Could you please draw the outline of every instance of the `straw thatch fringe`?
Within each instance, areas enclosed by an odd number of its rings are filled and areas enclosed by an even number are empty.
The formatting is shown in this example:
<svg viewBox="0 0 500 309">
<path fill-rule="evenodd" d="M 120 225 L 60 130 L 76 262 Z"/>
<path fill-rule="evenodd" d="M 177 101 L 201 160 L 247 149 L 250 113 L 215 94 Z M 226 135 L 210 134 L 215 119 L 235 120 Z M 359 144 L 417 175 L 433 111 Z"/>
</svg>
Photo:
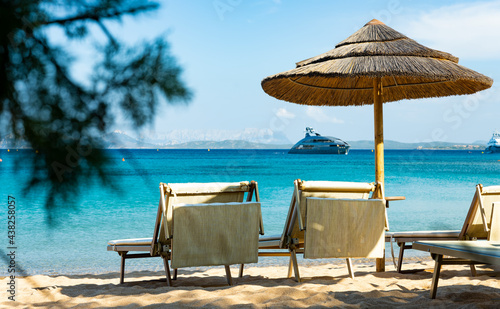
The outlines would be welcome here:
<svg viewBox="0 0 500 309">
<path fill-rule="evenodd" d="M 304 105 L 335 106 L 366 105 L 373 104 L 373 92 L 372 88 L 365 88 L 353 90 L 338 90 L 326 89 L 306 86 L 297 87 L 297 84 L 289 80 L 281 80 L 278 82 L 270 84 L 264 89 L 267 93 L 277 93 L 276 98 L 282 100 Z M 481 83 L 474 83 L 467 80 L 450 81 L 434 82 L 426 84 L 426 88 L 424 92 L 419 84 L 408 84 L 404 87 L 400 86 L 390 86 L 383 89 L 383 102 L 387 102 L 396 101 L 404 99 L 412 99 L 438 97 L 444 96 L 443 93 L 450 93 L 457 89 L 460 89 L 461 94 L 472 94 L 484 88 Z M 386 77 L 381 81 L 385 83 L 391 79 Z M 297 92 L 298 88 L 302 89 Z"/>
<path fill-rule="evenodd" d="M 403 99 L 411 99 L 469 94 L 492 87 L 492 79 L 458 64 L 458 58 L 450 54 L 428 48 L 407 37 L 378 21 L 372 21 L 338 45 L 335 49 L 315 57 L 299 62 L 295 69 L 267 77 L 261 82 L 265 92 L 279 99 L 295 103 L 309 105 L 341 105 L 339 106 L 373 104 L 373 79 L 381 76 L 383 87 L 383 102 L 397 101 Z"/>
</svg>

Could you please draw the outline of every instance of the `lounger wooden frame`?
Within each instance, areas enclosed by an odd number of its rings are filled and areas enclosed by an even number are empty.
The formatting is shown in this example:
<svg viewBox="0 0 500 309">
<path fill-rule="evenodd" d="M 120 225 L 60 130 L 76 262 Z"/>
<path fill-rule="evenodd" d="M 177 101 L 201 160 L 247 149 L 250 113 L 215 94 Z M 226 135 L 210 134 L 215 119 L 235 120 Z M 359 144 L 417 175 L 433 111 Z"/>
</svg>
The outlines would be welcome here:
<svg viewBox="0 0 500 309">
<path fill-rule="evenodd" d="M 461 265 L 465 264 L 472 265 L 481 263 L 482 264 L 493 264 L 500 265 L 500 241 L 457 241 L 430 241 L 414 242 L 414 249 L 425 251 L 431 253 L 435 261 L 435 264 L 430 292 L 430 298 L 435 299 L 437 294 L 438 285 L 441 269 L 443 265 Z"/>
<path fill-rule="evenodd" d="M 403 259 L 405 250 L 413 249 L 413 241 L 440 240 L 444 241 L 449 240 L 465 240 L 486 239 L 490 239 L 490 230 L 495 225 L 500 225 L 500 222 L 495 222 L 492 217 L 493 203 L 497 201 L 500 202 L 500 186 L 492 186 L 484 187 L 479 183 L 475 189 L 475 193 L 463 225 L 461 230 L 451 231 L 432 231 L 410 232 L 399 232 L 391 233 L 386 236 L 392 241 L 397 243 L 400 249 L 397 265 L 397 272 L 402 272 Z M 474 276 L 476 272 L 474 265 L 471 265 L 471 271 Z M 419 270 L 410 270 L 411 273 Z"/>
<path fill-rule="evenodd" d="M 294 181 L 294 188 L 287 217 L 282 234 L 277 236 L 261 237 L 259 244 L 259 256 L 290 256 L 290 261 L 288 271 L 288 278 L 292 277 L 292 269 L 295 274 L 296 281 L 300 282 L 300 277 L 297 260 L 297 254 L 304 254 L 304 239 L 306 207 L 306 200 L 313 197 L 320 198 L 355 199 L 366 199 L 371 198 L 384 199 L 384 194 L 382 190 L 382 186 L 372 183 L 341 182 L 335 181 L 305 181 L 298 179 Z M 349 274 L 354 279 L 354 274 L 351 259 L 347 257 L 346 261 Z M 385 228 L 387 231 L 389 227 L 386 213 L 385 216 Z M 243 274 L 243 265 L 241 265 L 240 272 L 241 277 Z"/>
<path fill-rule="evenodd" d="M 257 182 L 253 181 L 245 181 L 234 183 L 180 183 L 174 184 L 160 183 L 159 187 L 160 191 L 160 197 L 152 239 L 124 240 L 112 241 L 108 242 L 107 250 L 116 252 L 121 256 L 120 279 L 120 283 L 124 283 L 125 263 L 127 259 L 158 257 L 163 259 L 167 283 L 170 287 L 172 284 L 172 278 L 168 261 L 171 257 L 172 222 L 173 204 L 227 203 L 248 201 L 246 202 L 251 202 L 253 198 L 256 202 L 260 202 Z M 226 273 L 229 285 L 232 282 L 229 265 L 226 265 Z M 264 233 L 262 218 L 259 219 L 260 235 Z M 174 269 L 173 279 L 177 279 L 177 269 Z M 246 192 L 246 200 L 244 197 Z"/>
<path fill-rule="evenodd" d="M 470 241 L 466 240 L 444 241 L 418 241 L 413 244 L 414 249 L 429 252 L 435 261 L 433 276 L 430 293 L 432 299 L 436 298 L 439 278 L 442 266 L 445 265 L 470 265 L 473 270 L 472 276 L 477 276 L 473 265 L 480 264 L 495 264 L 500 265 L 500 202 L 493 202 L 491 206 L 490 219 L 491 224 L 487 226 L 488 230 L 487 241 Z M 487 219 L 486 212 L 483 212 L 483 219 Z M 474 218 L 474 212 L 469 211 L 470 216 Z M 494 191 L 490 188 L 489 192 Z"/>
</svg>

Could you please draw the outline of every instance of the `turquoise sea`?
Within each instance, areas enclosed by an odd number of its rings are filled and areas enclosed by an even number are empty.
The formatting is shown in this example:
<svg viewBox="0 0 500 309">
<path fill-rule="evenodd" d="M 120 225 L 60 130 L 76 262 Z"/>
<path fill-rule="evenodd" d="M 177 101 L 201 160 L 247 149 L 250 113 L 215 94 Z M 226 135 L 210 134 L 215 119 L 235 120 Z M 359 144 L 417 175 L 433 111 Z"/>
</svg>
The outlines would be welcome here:
<svg viewBox="0 0 500 309">
<path fill-rule="evenodd" d="M 353 150 L 347 155 L 289 155 L 286 150 L 107 150 L 110 162 L 106 169 L 110 181 L 115 187 L 104 186 L 98 182 L 92 185 L 73 184 L 79 187 L 80 195 L 64 203 L 59 201 L 60 210 L 53 225 L 48 225 L 44 206 L 46 193 L 42 188 L 27 195 L 22 192 L 31 171 L 29 166 L 21 164 L 16 171 L 13 158 L 27 159 L 35 153 L 27 150 L 0 150 L 0 202 L 2 213 L 0 234 L 2 255 L 6 254 L 8 245 L 7 224 L 8 196 L 14 196 L 16 200 L 16 260 L 19 270 L 23 269 L 25 274 L 91 274 L 118 271 L 120 262 L 117 253 L 106 251 L 106 243 L 110 239 L 151 237 L 159 198 L 158 183 L 163 182 L 218 182 L 252 180 L 258 181 L 266 235 L 281 233 L 293 189 L 293 179 L 373 182 L 374 178 L 374 153 L 370 150 Z M 472 199 L 476 184 L 491 185 L 500 185 L 500 154 L 483 154 L 479 151 L 441 151 L 385 150 L 386 196 L 405 196 L 407 200 L 392 202 L 388 211 L 391 231 L 450 229 L 460 229 Z M 128 262 L 127 270 L 163 270 L 161 259 L 141 259 Z M 262 263 L 273 263 L 272 258 L 261 258 Z M 1 269 L 1 274 L 6 275 L 6 266 Z"/>
</svg>

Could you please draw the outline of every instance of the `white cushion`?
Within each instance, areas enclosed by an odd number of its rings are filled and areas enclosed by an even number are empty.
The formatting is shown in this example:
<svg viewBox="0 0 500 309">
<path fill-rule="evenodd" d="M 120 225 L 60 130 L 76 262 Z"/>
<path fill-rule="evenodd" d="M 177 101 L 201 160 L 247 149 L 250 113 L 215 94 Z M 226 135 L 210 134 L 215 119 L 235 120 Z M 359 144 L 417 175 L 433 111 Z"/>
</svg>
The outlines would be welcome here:
<svg viewBox="0 0 500 309">
<path fill-rule="evenodd" d="M 456 230 L 439 230 L 437 231 L 416 231 L 400 232 L 386 233 L 386 236 L 392 236 L 392 238 L 417 238 L 432 237 L 441 238 L 445 237 L 450 238 L 454 238 L 454 237 L 458 238 L 460 231 Z"/>
<path fill-rule="evenodd" d="M 355 191 L 370 192 L 375 189 L 375 185 L 372 183 L 348 182 L 332 181 L 302 181 L 300 184 L 300 189 L 307 191 L 327 191 L 325 192 L 334 191 L 339 191 L 343 192 Z"/>
<path fill-rule="evenodd" d="M 172 183 L 166 184 L 168 192 L 179 194 L 201 194 L 205 193 L 228 192 L 236 192 L 247 191 L 250 184 L 248 181 L 241 181 L 243 182 L 225 183 Z"/>
<path fill-rule="evenodd" d="M 483 187 L 482 190 L 482 194 L 496 194 L 500 193 L 500 186 L 489 186 L 487 187 Z"/>
<path fill-rule="evenodd" d="M 134 239 L 130 239 L 114 240 L 108 241 L 108 245 L 113 246 L 126 246 L 124 245 L 131 246 L 140 246 L 151 245 L 152 241 L 152 238 L 136 238 Z"/>
<path fill-rule="evenodd" d="M 259 242 L 272 241 L 276 240 L 280 240 L 282 236 L 283 235 L 276 234 L 278 235 L 274 235 L 264 236 L 259 237 Z"/>
</svg>

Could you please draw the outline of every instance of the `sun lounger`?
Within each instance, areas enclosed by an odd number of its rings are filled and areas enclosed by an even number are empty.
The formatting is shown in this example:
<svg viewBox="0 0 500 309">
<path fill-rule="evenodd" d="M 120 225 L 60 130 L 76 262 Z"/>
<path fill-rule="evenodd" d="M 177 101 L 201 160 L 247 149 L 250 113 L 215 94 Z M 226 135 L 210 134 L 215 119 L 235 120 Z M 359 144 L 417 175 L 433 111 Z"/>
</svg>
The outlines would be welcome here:
<svg viewBox="0 0 500 309">
<path fill-rule="evenodd" d="M 431 287 L 430 296 L 432 299 L 436 298 L 439 277 L 442 265 L 446 265 L 467 264 L 472 265 L 477 263 L 494 264 L 500 265 L 500 241 L 465 241 L 431 241 L 415 242 L 413 245 L 413 249 L 429 252 L 432 254 L 435 260 L 435 265 Z M 451 256 L 445 258 L 444 256 Z"/>
<path fill-rule="evenodd" d="M 484 187 L 480 184 L 476 186 L 476 191 L 474 196 L 463 226 L 461 230 L 441 231 L 423 231 L 401 232 L 387 233 L 386 237 L 390 238 L 391 243 L 396 242 L 400 248 L 397 266 L 397 271 L 402 272 L 403 257 L 405 250 L 414 248 L 412 242 L 416 241 L 437 240 L 459 240 L 482 239 L 487 239 L 489 231 L 494 224 L 491 220 L 492 203 L 500 200 L 500 186 L 494 186 Z M 474 274 L 475 270 L 472 265 L 471 269 Z"/>
<path fill-rule="evenodd" d="M 495 223 L 488 226 L 488 231 L 486 237 L 488 241 L 474 241 L 466 240 L 444 241 L 418 241 L 413 243 L 413 249 L 430 252 L 435 261 L 435 265 L 430 295 L 433 300 L 436 296 L 440 272 L 442 265 L 457 265 L 464 264 L 473 266 L 476 264 L 495 264 L 500 265 L 500 202 L 495 202 L 491 204 L 490 222 Z M 490 192 L 493 190 L 483 190 L 483 192 Z M 469 214 L 473 215 L 470 211 Z"/>
<path fill-rule="evenodd" d="M 121 257 L 120 283 L 124 283 L 125 263 L 126 259 L 153 257 L 163 257 L 167 283 L 171 285 L 170 269 L 168 265 L 168 260 L 172 260 L 175 280 L 177 276 L 177 268 L 199 263 L 204 265 L 197 266 L 218 265 L 225 265 L 229 283 L 231 280 L 228 265 L 232 264 L 249 263 L 250 260 L 256 262 L 254 255 L 244 255 L 253 249 L 251 243 L 244 243 L 245 248 L 240 248 L 233 243 L 237 237 L 241 237 L 242 242 L 258 236 L 253 235 L 254 229 L 239 228 L 233 229 L 233 222 L 238 222 L 237 218 L 249 216 L 247 223 L 251 225 L 255 216 L 255 209 L 258 203 L 258 227 L 263 235 L 263 226 L 261 217 L 257 182 L 222 183 L 196 183 L 160 184 L 160 200 L 152 238 L 129 239 L 108 241 L 107 251 L 116 251 Z M 198 243 L 205 236 L 209 246 L 220 249 L 216 251 L 228 256 L 228 260 L 220 256 L 210 256 L 210 248 L 203 247 Z M 202 252 L 207 249 L 205 256 L 208 260 L 196 262 L 196 258 L 188 257 L 190 253 Z M 239 255 L 233 255 L 227 244 L 234 245 L 234 250 L 241 250 L 244 257 L 238 262 Z M 197 212 L 205 224 L 194 224 Z M 194 221 L 188 225 L 188 233 L 183 230 L 190 219 Z M 224 229 L 228 235 L 216 230 L 220 228 Z M 257 203 L 250 203 L 254 195 Z M 197 207 L 196 204 L 204 204 L 205 207 Z M 209 234 L 206 229 L 215 231 Z M 246 194 L 247 203 L 243 203 Z M 190 241 L 197 245 L 189 245 Z M 172 243 L 177 240 L 176 245 Z"/>
<path fill-rule="evenodd" d="M 363 254 L 346 255 L 344 250 L 340 256 L 334 251 L 341 248 L 334 247 L 347 239 L 339 236 L 346 233 L 335 229 L 340 227 L 344 223 L 352 223 L 354 217 L 371 228 L 379 228 L 378 223 L 370 224 L 363 215 L 355 215 L 356 211 L 362 212 L 373 204 L 379 205 L 383 204 L 382 231 L 389 226 L 385 212 L 385 203 L 380 187 L 372 183 L 339 182 L 331 181 L 308 181 L 296 180 L 288 214 L 282 235 L 264 237 L 259 239 L 259 256 L 291 256 L 288 277 L 291 277 L 293 265 L 296 280 L 300 281 L 296 254 L 303 253 L 305 258 L 334 257 L 342 257 L 346 258 L 349 273 L 352 278 L 354 277 L 350 258 L 364 256 Z M 314 229 L 322 223 L 309 222 L 313 213 L 320 213 L 325 210 L 325 219 L 330 220 L 328 233 L 338 237 L 330 237 L 318 232 Z M 335 199 L 322 202 L 317 200 L 311 201 L 314 205 L 318 204 L 321 206 L 312 206 L 315 210 L 309 210 L 309 198 L 330 199 Z M 359 200 L 367 200 L 370 196 L 371 192 L 373 197 L 379 197 L 381 200 L 366 204 Z M 353 228 L 359 232 L 364 232 L 362 228 Z M 356 237 L 354 231 L 348 236 Z M 352 206 L 349 200 L 356 200 Z M 240 268 L 240 277 L 243 273 L 243 268 Z M 383 258 L 383 247 L 382 252 L 378 258 Z M 306 245 L 308 238 L 310 246 Z M 344 205 L 351 205 L 352 209 Z M 318 249 L 325 247 L 325 251 Z M 313 254 L 314 250 L 320 250 Z M 374 257 L 376 255 L 365 255 Z M 349 232 L 353 225 L 350 225 Z M 331 248 L 326 250 L 326 246 Z"/>
</svg>

